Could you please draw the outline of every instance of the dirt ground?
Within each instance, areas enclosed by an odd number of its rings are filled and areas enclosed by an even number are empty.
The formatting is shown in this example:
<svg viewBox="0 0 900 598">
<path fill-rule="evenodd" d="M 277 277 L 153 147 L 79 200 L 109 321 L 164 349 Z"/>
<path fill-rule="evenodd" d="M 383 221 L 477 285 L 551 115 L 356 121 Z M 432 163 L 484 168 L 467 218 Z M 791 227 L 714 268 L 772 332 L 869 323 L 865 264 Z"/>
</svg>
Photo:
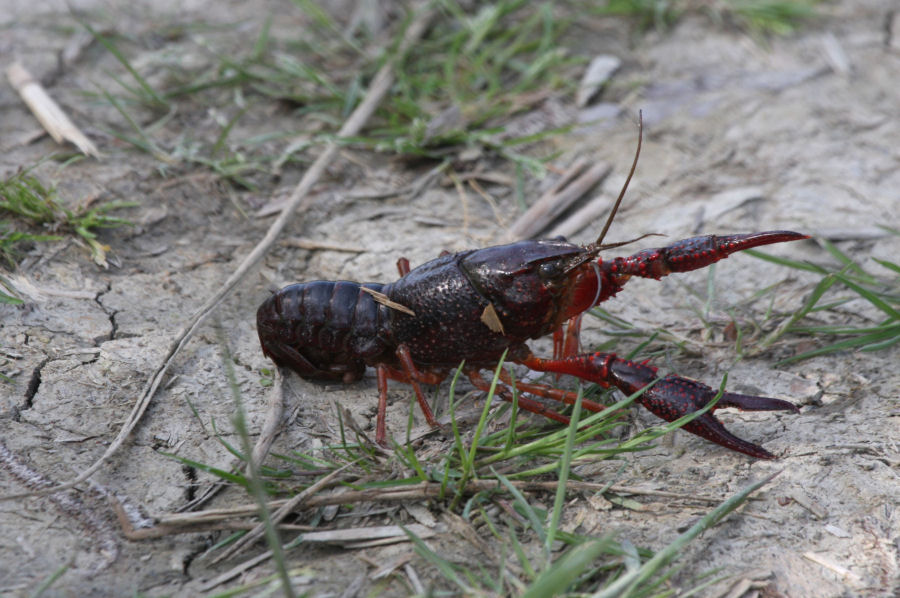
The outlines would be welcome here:
<svg viewBox="0 0 900 598">
<path fill-rule="evenodd" d="M 623 63 L 600 102 L 578 110 L 570 97 L 548 99 L 535 116 L 557 125 L 578 123 L 569 133 L 552 137 L 560 169 L 579 157 L 612 163 L 613 173 L 596 192 L 614 198 L 632 161 L 638 108 L 644 111 L 645 143 L 635 179 L 608 239 L 622 240 L 657 232 L 674 239 L 700 234 L 790 229 L 829 239 L 872 272 L 887 276 L 869 257 L 898 261 L 900 240 L 877 226 L 900 227 L 900 15 L 895 0 L 838 0 L 822 6 L 823 17 L 790 36 L 762 41 L 699 16 L 686 18 L 671 30 L 634 35 L 616 19 L 588 18 L 571 26 L 565 42 L 580 55 L 615 54 Z M 106 156 L 66 166 L 44 161 L 35 172 L 58 181 L 61 197 L 73 202 L 93 196 L 139 202 L 127 215 L 137 226 L 102 232 L 101 240 L 114 248 L 108 270 L 92 264 L 85 248 L 71 241 L 41 246 L 26 257 L 17 275 L 34 286 L 25 306 L 0 306 L 0 343 L 13 381 L 0 384 L 0 438 L 22 463 L 57 483 L 70 479 L 100 456 L 116 434 L 174 334 L 261 238 L 273 217 L 253 217 L 256 209 L 293 188 L 303 171 L 295 162 L 256 193 L 240 190 L 193 166 L 162 167 L 156 159 L 112 138 L 106 130 L 125 125 L 108 103 L 85 101 L 80 92 L 108 85 L 123 67 L 101 48 L 94 48 L 51 80 L 47 88 L 84 126 Z M 714 568 L 726 577 L 703 594 L 721 596 L 742 579 L 756 584 L 735 596 L 897 596 L 900 591 L 900 375 L 898 346 L 875 353 L 844 353 L 773 368 L 774 361 L 813 347 L 809 338 L 791 337 L 758 356 L 738 359 L 718 324 L 712 339 L 659 365 L 716 385 L 727 370 L 731 390 L 789 399 L 801 407 L 801 414 L 722 414 L 730 429 L 783 457 L 771 462 L 753 460 L 683 433 L 649 451 L 593 467 L 591 480 L 724 497 L 776 470 L 782 472 L 749 505 L 689 546 L 673 583 L 677 587 Z M 415 198 L 359 199 L 361 195 L 393 189 L 420 175 L 386 159 L 375 170 L 347 149 L 315 191 L 316 203 L 291 224 L 285 236 L 360 248 L 362 252 L 300 249 L 280 244 L 215 313 L 231 348 L 252 431 L 260 430 L 267 403 L 260 370 L 271 366 L 259 349 L 253 314 L 271 287 L 311 279 L 393 280 L 398 255 L 418 265 L 439 253 L 498 243 L 517 208 L 509 186 L 488 187 L 498 210 L 472 192 L 463 203 L 453 186 L 437 185 Z M 204 584 L 240 561 L 212 565 L 202 553 L 222 537 L 211 532 L 129 542 L 115 532 L 87 533 L 68 511 L 44 496 L 0 502 L 0 595 L 29 595 L 52 570 L 73 565 L 45 596 L 202 595 L 270 573 L 268 563 L 209 591 Z M 91 479 L 152 517 L 175 511 L 209 478 L 162 453 L 226 468 L 231 458 L 212 430 L 214 424 L 231 443 L 232 403 L 214 327 L 207 323 L 185 348 L 128 444 Z M 75 3 L 133 41 L 129 57 L 150 78 L 166 61 L 204 61 L 215 48 L 251 46 L 267 15 L 277 15 L 272 35 L 296 34 L 303 17 L 290 2 L 147 3 L 126 9 L 100 2 Z M 286 397 L 289 423 L 273 449 L 281 453 L 336 438 L 335 403 L 346 406 L 362 426 L 372 426 L 377 394 L 372 373 L 347 387 L 324 387 L 289 376 Z M 665 328 L 698 342 L 703 328 L 696 312 L 708 282 L 705 270 L 656 282 L 635 281 L 605 308 L 640 326 Z M 19 59 L 40 78 L 55 71 L 57 56 L 79 29 L 62 2 L 8 1 L 0 33 L 0 55 Z M 639 546 L 661 548 L 709 509 L 676 501 L 646 501 L 646 510 L 597 509 L 587 495 L 573 494 L 564 518 L 583 533 L 612 531 Z M 289 552 L 288 564 L 309 569 L 299 589 L 316 596 L 340 595 L 364 571 L 360 592 L 408 593 L 398 576 L 379 586 L 372 565 L 413 554 L 409 543 L 354 551 L 328 545 Z M 759 289 L 777 284 L 773 311 L 795 311 L 820 278 L 739 254 L 715 267 L 717 306 L 741 305 L 740 314 L 760 318 L 769 301 L 745 302 Z M 0 175 L 6 176 L 57 151 L 5 81 L 0 87 Z M 819 316 L 817 321 L 863 325 L 881 320 L 878 312 L 858 298 Z M 291 128 L 289 111 L 249 112 L 235 138 Z M 449 558 L 475 558 L 472 546 L 439 518 L 431 544 Z M 818 242 L 808 241 L 769 248 L 766 252 L 836 268 L 837 264 Z M 221 116 L 200 107 L 165 124 L 173 135 L 216 128 Z M 394 386 L 388 428 L 404 430 L 409 389 Z M 428 518 L 393 507 L 363 521 L 378 525 Z M 231 24 L 228 28 L 195 27 L 178 37 L 161 35 L 161 24 Z M 82 501 L 105 522 L 109 506 L 84 486 Z M 588 222 L 570 238 L 584 243 L 597 234 L 603 219 Z M 26 490 L 15 477 L 0 474 L 0 494 Z M 233 490 L 216 500 L 216 506 L 247 502 L 247 495 Z M 588 321 L 585 343 L 602 341 L 602 325 Z M 438 578 L 421 560 L 411 561 L 425 582 Z M 636 413 L 638 426 L 655 423 L 651 415 Z M 728 312 L 714 307 L 714 316 L 727 323 Z M 535 197 L 555 179 L 529 189 Z"/>
</svg>

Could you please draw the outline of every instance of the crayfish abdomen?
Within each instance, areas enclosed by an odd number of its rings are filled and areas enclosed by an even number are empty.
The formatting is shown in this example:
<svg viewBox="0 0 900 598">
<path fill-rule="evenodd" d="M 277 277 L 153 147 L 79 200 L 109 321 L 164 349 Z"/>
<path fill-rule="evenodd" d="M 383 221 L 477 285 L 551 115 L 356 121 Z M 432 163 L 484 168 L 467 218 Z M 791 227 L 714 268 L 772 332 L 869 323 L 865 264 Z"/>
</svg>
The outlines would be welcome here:
<svg viewBox="0 0 900 598">
<path fill-rule="evenodd" d="M 385 285 L 375 283 L 363 284 L 345 281 L 315 281 L 289 285 L 271 296 L 259 307 L 257 314 L 257 328 L 263 352 L 279 365 L 292 369 L 306 379 L 351 382 L 362 378 L 366 366 L 393 359 L 393 348 L 383 335 L 388 308 L 376 302 L 373 295 L 363 289 L 368 289 L 380 293 Z"/>
</svg>

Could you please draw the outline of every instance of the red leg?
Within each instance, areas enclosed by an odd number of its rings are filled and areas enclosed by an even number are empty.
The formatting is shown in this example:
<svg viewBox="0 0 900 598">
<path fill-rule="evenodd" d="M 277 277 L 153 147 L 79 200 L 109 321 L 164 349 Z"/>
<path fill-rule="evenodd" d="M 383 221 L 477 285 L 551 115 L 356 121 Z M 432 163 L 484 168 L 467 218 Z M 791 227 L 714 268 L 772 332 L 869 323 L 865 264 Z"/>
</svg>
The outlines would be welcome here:
<svg viewBox="0 0 900 598">
<path fill-rule="evenodd" d="M 541 384 L 533 384 L 517 381 L 513 381 L 507 372 L 501 371 L 500 378 L 504 384 L 498 384 L 495 389 L 495 395 L 509 402 L 513 402 L 513 396 L 509 387 L 514 387 L 521 393 L 528 393 L 562 402 L 566 404 L 574 404 L 577 399 L 577 394 Z M 521 409 L 549 418 L 564 424 L 570 424 L 570 419 L 542 403 L 525 397 L 520 394 L 518 398 L 518 404 Z M 474 386 L 485 393 L 490 392 L 490 383 L 483 378 L 479 370 L 474 368 L 464 370 Z M 606 406 L 592 401 L 582 399 L 582 405 L 585 409 L 595 412 L 605 411 Z"/>
<path fill-rule="evenodd" d="M 564 357 L 565 333 L 562 325 L 553 332 L 553 359 L 560 359 Z"/>
<path fill-rule="evenodd" d="M 520 395 L 518 398 L 518 404 L 521 409 L 549 418 L 564 424 L 569 424 L 569 418 L 560 414 L 541 403 L 527 398 Z M 483 378 L 477 369 L 466 370 L 466 373 L 474 386 L 480 390 L 486 393 L 490 391 L 490 383 Z M 513 396 L 510 390 L 505 386 L 498 384 L 495 390 L 496 395 L 509 402 L 513 402 Z"/>
<path fill-rule="evenodd" d="M 569 320 L 564 331 L 562 326 L 555 331 L 553 335 L 553 359 L 559 359 L 572 356 L 578 354 L 580 349 L 580 333 L 583 313 L 575 316 Z"/>
<path fill-rule="evenodd" d="M 397 266 L 400 277 L 402 277 L 409 273 L 411 268 L 410 263 L 408 259 L 404 257 L 400 257 L 397 262 Z M 451 253 L 450 251 L 444 250 L 440 252 L 439 256 L 442 257 Z"/>
<path fill-rule="evenodd" d="M 561 360 L 540 359 L 532 356 L 520 362 L 533 370 L 570 374 L 605 386 L 614 385 L 626 394 L 631 394 L 657 380 L 657 368 L 648 365 L 618 358 L 615 354 L 598 352 L 582 354 Z M 659 380 L 646 392 L 637 401 L 660 418 L 670 422 L 703 408 L 718 392 L 703 383 L 670 374 Z M 685 430 L 728 448 L 757 458 L 772 459 L 777 458 L 761 447 L 734 436 L 709 411 L 684 426 Z M 796 406 L 784 400 L 725 392 L 713 410 L 722 407 L 734 407 L 744 410 L 783 410 L 799 412 Z"/>
<path fill-rule="evenodd" d="M 409 378 L 409 382 L 413 387 L 419 405 L 428 424 L 433 427 L 439 427 L 438 423 L 434 417 L 433 413 L 425 398 L 420 386 L 419 382 L 430 384 L 439 384 L 445 377 L 431 372 L 422 372 L 417 369 L 412 359 L 411 355 L 407 346 L 401 344 L 397 350 L 397 354 L 400 359 L 404 371 Z"/>
<path fill-rule="evenodd" d="M 397 353 L 402 369 L 397 369 L 389 366 L 381 365 L 376 367 L 379 392 L 379 402 L 376 423 L 376 441 L 379 445 L 386 446 L 386 413 L 388 380 L 395 380 L 412 385 L 417 401 L 428 424 L 435 428 L 440 426 L 426 400 L 420 384 L 438 385 L 446 378 L 446 373 L 433 371 L 420 371 L 414 364 L 408 349 L 404 344 L 398 347 Z"/>
<path fill-rule="evenodd" d="M 582 313 L 569 320 L 566 332 L 564 347 L 564 357 L 570 357 L 579 353 L 580 349 L 580 335 L 583 313 Z"/>
<path fill-rule="evenodd" d="M 387 366 L 379 365 L 376 369 L 377 382 L 379 393 L 379 399 L 376 420 L 376 443 L 382 446 L 386 446 L 386 417 L 388 378 Z"/>
<path fill-rule="evenodd" d="M 507 372 L 501 372 L 500 379 L 509 386 L 514 386 L 519 392 L 526 392 L 538 396 L 558 401 L 573 406 L 577 398 L 577 393 L 563 390 L 547 385 L 514 381 L 510 377 Z M 582 399 L 582 406 L 586 409 L 595 412 L 599 412 L 605 410 L 606 406 L 593 401 Z"/>
<path fill-rule="evenodd" d="M 569 319 L 565 329 L 561 326 L 554 332 L 553 339 L 553 359 L 561 359 L 573 356 L 579 353 L 580 347 L 580 334 L 583 312 Z M 555 379 L 558 382 L 562 374 L 556 374 Z"/>
</svg>

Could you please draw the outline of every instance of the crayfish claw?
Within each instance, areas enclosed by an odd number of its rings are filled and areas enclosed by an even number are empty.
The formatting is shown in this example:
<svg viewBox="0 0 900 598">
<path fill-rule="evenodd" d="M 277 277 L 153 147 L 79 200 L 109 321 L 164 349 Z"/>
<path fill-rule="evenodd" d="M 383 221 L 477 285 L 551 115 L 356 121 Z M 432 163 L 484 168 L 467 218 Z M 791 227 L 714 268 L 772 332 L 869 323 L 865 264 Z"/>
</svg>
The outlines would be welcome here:
<svg viewBox="0 0 900 598">
<path fill-rule="evenodd" d="M 680 240 L 668 246 L 643 250 L 628 257 L 620 257 L 602 262 L 600 266 L 606 275 L 620 278 L 630 276 L 658 279 L 673 273 L 686 272 L 702 268 L 717 262 L 737 252 L 770 244 L 806 239 L 810 236 L 792 231 L 768 231 L 755 233 L 719 236 L 715 235 L 705 235 Z M 614 295 L 625 281 L 621 280 L 617 289 L 601 293 L 603 297 Z"/>
<path fill-rule="evenodd" d="M 777 459 L 777 457 L 762 447 L 740 438 L 729 432 L 719 420 L 709 412 L 707 412 L 685 425 L 682 429 L 729 449 L 760 459 Z"/>
<path fill-rule="evenodd" d="M 790 411 L 796 413 L 800 412 L 798 407 L 792 403 L 783 400 L 759 396 L 725 392 L 717 403 L 717 407 L 732 407 L 737 408 L 743 411 Z"/>
<path fill-rule="evenodd" d="M 700 236 L 679 241 L 674 244 L 660 250 L 672 272 L 686 272 L 707 266 L 740 251 L 770 244 L 807 239 L 809 235 L 788 231 L 768 231 L 746 234 L 738 234 L 721 236 L 713 235 Z"/>
<path fill-rule="evenodd" d="M 533 370 L 573 375 L 605 387 L 614 386 L 627 395 L 653 384 L 635 400 L 661 419 L 671 422 L 702 409 L 717 396 L 718 392 L 709 386 L 698 381 L 671 374 L 658 380 L 657 368 L 648 364 L 620 358 L 612 353 L 595 352 L 579 354 L 562 359 L 542 359 L 529 355 L 517 361 Z M 728 431 L 711 412 L 721 407 L 733 407 L 748 411 L 773 411 L 778 410 L 800 412 L 796 406 L 784 400 L 727 392 L 723 392 L 719 400 L 710 410 L 683 426 L 684 430 L 728 448 L 757 458 L 772 459 L 777 458 L 761 447 L 739 438 Z"/>
<path fill-rule="evenodd" d="M 748 411 L 759 411 L 782 410 L 800 412 L 796 406 L 786 401 L 764 397 L 727 392 L 723 392 L 719 400 L 712 409 L 683 426 L 683 429 L 727 448 L 755 457 L 765 459 L 775 459 L 775 456 L 763 448 L 738 437 L 728 431 L 711 412 L 721 407 L 733 407 Z M 665 420 L 671 422 L 703 408 L 717 396 L 717 391 L 700 382 L 674 375 L 668 375 L 659 381 L 637 400 L 652 413 Z"/>
</svg>

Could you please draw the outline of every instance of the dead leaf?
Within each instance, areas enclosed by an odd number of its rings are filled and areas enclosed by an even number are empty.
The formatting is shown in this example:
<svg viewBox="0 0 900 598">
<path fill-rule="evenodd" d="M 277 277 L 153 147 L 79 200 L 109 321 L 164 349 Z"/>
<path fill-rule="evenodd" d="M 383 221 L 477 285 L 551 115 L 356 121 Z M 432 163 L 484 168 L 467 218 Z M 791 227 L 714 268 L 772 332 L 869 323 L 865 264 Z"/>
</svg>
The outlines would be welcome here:
<svg viewBox="0 0 900 598">
<path fill-rule="evenodd" d="M 493 332 L 501 334 L 505 334 L 503 326 L 495 309 L 492 303 L 488 303 L 481 316 L 481 321 Z"/>
<path fill-rule="evenodd" d="M 415 312 L 409 308 L 391 300 L 384 294 L 366 287 L 361 287 L 361 290 L 371 295 L 375 301 L 386 306 L 411 316 L 415 317 Z"/>
</svg>

